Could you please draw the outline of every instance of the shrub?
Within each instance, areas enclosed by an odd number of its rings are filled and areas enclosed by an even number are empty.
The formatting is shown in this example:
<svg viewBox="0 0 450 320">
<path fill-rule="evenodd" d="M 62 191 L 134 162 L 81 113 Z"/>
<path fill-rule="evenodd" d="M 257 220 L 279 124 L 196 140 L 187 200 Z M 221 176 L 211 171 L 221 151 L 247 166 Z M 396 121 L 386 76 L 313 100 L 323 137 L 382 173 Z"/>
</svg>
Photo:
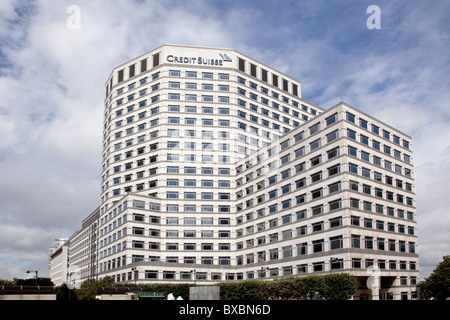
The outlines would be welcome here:
<svg viewBox="0 0 450 320">
<path fill-rule="evenodd" d="M 222 282 L 216 285 L 220 287 L 220 300 L 258 300 L 281 299 L 297 299 L 313 297 L 317 291 L 320 298 L 324 298 L 328 300 L 347 299 L 351 298 L 356 292 L 356 278 L 346 273 L 336 273 L 338 274 L 320 275 L 312 275 L 304 277 L 293 277 L 280 279 L 271 281 L 251 280 L 236 282 Z M 139 284 L 138 287 L 150 288 L 157 292 L 171 293 L 176 297 L 180 296 L 185 300 L 189 299 L 189 288 L 195 284 L 178 284 L 150 283 L 148 284 Z M 127 283 L 128 284 L 113 284 L 118 287 L 124 286 L 131 287 L 136 285 Z"/>
<path fill-rule="evenodd" d="M 324 288 L 323 293 L 324 297 L 328 300 L 337 300 L 348 299 L 352 297 L 356 292 L 356 278 L 349 274 L 343 273 L 337 274 L 331 274 L 324 277 Z"/>
<path fill-rule="evenodd" d="M 356 292 L 356 278 L 348 274 L 342 273 L 337 274 L 325 275 L 312 275 L 304 277 L 295 277 L 287 278 L 271 281 L 249 280 L 250 281 L 219 283 L 221 300 L 257 300 L 280 299 L 296 299 L 313 297 L 317 291 L 320 298 L 324 298 L 329 300 L 348 299 L 352 297 Z"/>
</svg>

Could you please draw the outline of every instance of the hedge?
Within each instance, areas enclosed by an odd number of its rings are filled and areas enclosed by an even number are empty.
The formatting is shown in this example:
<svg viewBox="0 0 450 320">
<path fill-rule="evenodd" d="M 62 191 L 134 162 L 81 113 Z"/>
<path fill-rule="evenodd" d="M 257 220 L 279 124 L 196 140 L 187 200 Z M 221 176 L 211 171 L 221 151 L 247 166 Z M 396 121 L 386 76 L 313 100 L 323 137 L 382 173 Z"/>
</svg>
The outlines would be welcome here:
<svg viewBox="0 0 450 320">
<path fill-rule="evenodd" d="M 312 275 L 304 277 L 292 277 L 279 279 L 271 281 L 253 280 L 249 280 L 237 282 L 222 282 L 215 285 L 220 287 L 220 300 L 258 300 L 281 299 L 307 299 L 308 295 L 312 297 L 318 292 L 320 299 L 332 300 L 345 299 L 351 298 L 356 292 L 356 278 L 346 273 L 336 273 L 325 275 Z M 176 284 L 150 283 L 148 284 L 138 284 L 139 287 L 151 288 L 155 291 L 160 292 L 172 293 L 176 297 L 180 296 L 186 300 L 189 298 L 189 288 L 195 284 Z M 132 284 L 115 284 L 115 286 L 127 286 L 132 287 Z"/>
<path fill-rule="evenodd" d="M 228 282 L 217 284 L 220 288 L 220 294 L 221 300 L 257 300 L 280 299 L 307 299 L 308 296 L 313 297 L 317 291 L 321 299 L 323 298 L 328 300 L 349 299 L 356 293 L 356 278 L 346 273 L 338 273 L 327 275 L 312 275 L 304 277 L 293 277 L 270 281 L 251 280 L 240 282 Z"/>
</svg>

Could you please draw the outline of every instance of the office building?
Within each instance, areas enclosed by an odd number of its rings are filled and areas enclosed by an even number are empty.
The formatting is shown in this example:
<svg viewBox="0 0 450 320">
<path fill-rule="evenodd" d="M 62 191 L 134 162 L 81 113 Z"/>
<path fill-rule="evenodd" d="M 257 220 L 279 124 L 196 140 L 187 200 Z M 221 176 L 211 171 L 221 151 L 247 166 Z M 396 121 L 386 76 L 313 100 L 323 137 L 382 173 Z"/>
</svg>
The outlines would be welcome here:
<svg viewBox="0 0 450 320">
<path fill-rule="evenodd" d="M 72 287 L 80 288 L 81 283 L 87 280 L 97 280 L 98 244 L 98 231 L 99 207 L 88 216 L 88 217 L 83 220 L 81 229 L 74 233 L 70 238 L 70 247 L 68 259 L 69 268 L 68 269 L 68 281 Z"/>
<path fill-rule="evenodd" d="M 69 243 L 67 238 L 56 238 L 53 243 L 51 247 L 48 251 L 48 271 L 47 269 L 48 276 L 55 286 L 59 286 L 67 281 L 68 255 L 69 247 Z"/>
<path fill-rule="evenodd" d="M 376 296 L 367 286 L 367 279 L 380 276 L 381 298 L 412 299 L 416 297 L 415 286 L 418 276 L 417 230 L 415 206 L 412 145 L 411 137 L 343 102 L 327 110 L 302 99 L 300 82 L 234 50 L 170 45 L 164 45 L 113 69 L 106 83 L 104 112 L 101 193 L 98 222 L 98 277 L 112 276 L 117 282 L 152 282 L 156 281 L 209 283 L 337 272 L 348 272 L 358 277 L 360 289 L 357 298 Z"/>
</svg>

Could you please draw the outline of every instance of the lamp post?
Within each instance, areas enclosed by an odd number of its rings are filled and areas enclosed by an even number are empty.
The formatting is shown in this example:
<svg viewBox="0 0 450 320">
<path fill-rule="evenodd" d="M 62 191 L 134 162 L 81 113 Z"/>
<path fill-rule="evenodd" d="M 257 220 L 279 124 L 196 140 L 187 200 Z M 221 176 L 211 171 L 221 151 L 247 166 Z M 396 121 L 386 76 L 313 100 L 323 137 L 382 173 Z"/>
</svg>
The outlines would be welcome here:
<svg viewBox="0 0 450 320">
<path fill-rule="evenodd" d="M 261 280 L 265 278 L 266 278 L 266 272 L 270 270 L 269 267 L 261 267 L 260 276 Z"/>
<path fill-rule="evenodd" d="M 36 269 L 35 271 L 27 270 L 27 272 L 25 273 L 29 274 L 33 272 L 35 272 L 36 276 L 36 286 L 38 286 L 38 272 Z"/>
<path fill-rule="evenodd" d="M 134 274 L 135 285 L 137 284 L 138 270 L 136 266 L 136 268 L 134 267 L 130 269 L 135 272 L 133 272 Z"/>
<path fill-rule="evenodd" d="M 338 262 L 340 260 L 337 258 L 330 258 L 330 275 L 332 272 L 332 267 L 334 262 Z"/>
<path fill-rule="evenodd" d="M 71 284 L 72 280 L 71 278 L 73 273 L 74 272 L 70 272 L 69 275 L 69 282 L 68 280 L 69 285 L 67 287 L 69 291 L 69 302 L 71 299 L 72 283 Z"/>
</svg>

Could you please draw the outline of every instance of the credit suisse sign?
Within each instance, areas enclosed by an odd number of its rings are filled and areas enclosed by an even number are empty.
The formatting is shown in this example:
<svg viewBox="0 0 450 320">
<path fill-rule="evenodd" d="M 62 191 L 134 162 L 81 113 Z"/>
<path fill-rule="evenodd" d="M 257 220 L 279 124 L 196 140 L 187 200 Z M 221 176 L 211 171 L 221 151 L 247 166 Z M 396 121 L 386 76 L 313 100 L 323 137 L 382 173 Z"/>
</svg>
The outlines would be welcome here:
<svg viewBox="0 0 450 320">
<path fill-rule="evenodd" d="M 181 56 L 171 55 L 167 55 L 166 60 L 170 63 L 196 64 L 199 65 L 206 65 L 223 66 L 225 61 L 226 62 L 232 62 L 232 60 L 228 55 L 224 54 L 219 54 L 221 58 L 220 59 L 208 58 L 200 57 L 202 56 L 196 57 Z"/>
</svg>

